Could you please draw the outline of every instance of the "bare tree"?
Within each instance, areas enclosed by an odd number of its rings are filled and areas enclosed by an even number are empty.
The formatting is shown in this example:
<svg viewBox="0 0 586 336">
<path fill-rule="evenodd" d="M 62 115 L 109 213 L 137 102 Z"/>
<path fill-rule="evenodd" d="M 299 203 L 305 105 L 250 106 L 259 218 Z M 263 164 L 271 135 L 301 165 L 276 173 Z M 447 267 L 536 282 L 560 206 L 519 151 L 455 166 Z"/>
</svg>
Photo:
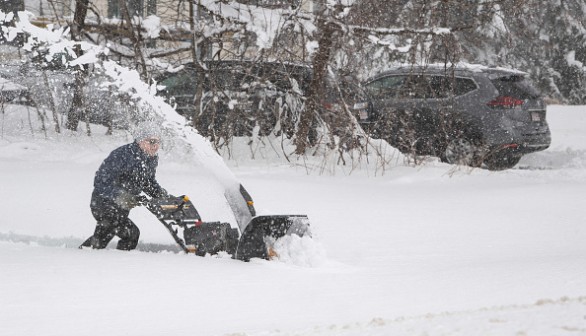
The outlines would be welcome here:
<svg viewBox="0 0 586 336">
<path fill-rule="evenodd" d="M 318 45 L 317 50 L 313 56 L 312 62 L 313 74 L 311 83 L 309 89 L 306 107 L 301 113 L 295 141 L 296 150 L 296 154 L 304 154 L 308 146 L 312 145 L 309 135 L 311 126 L 319 116 L 319 103 L 324 93 L 324 85 L 327 75 L 327 69 L 333 50 L 334 40 L 339 31 L 337 22 L 333 22 L 333 18 L 340 12 L 339 8 L 335 9 L 329 8 L 324 1 L 320 3 L 320 11 L 317 15 L 318 25 L 318 33 L 316 38 Z"/>
<path fill-rule="evenodd" d="M 67 114 L 67 121 L 66 128 L 73 131 L 77 130 L 79 123 L 81 119 L 81 115 L 85 109 L 83 99 L 83 95 L 85 84 L 85 79 L 87 75 L 87 70 L 85 66 L 79 68 L 74 72 L 75 80 L 73 88 L 74 91 L 72 104 Z M 87 14 L 89 4 L 89 0 L 76 0 L 74 16 L 71 25 L 71 38 L 75 41 L 81 41 L 83 37 L 84 24 Z M 75 52 L 78 57 L 84 53 L 78 44 L 75 48 Z"/>
</svg>

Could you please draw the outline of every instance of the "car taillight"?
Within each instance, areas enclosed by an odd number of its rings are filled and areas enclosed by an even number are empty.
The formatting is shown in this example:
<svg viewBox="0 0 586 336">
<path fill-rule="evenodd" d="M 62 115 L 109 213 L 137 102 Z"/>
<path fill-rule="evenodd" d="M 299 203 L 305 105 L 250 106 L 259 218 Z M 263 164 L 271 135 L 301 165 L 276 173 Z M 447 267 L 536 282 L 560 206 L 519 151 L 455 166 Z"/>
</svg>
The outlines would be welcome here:
<svg viewBox="0 0 586 336">
<path fill-rule="evenodd" d="M 488 106 L 492 108 L 514 108 L 518 106 L 524 105 L 524 101 L 513 97 L 511 96 L 500 96 L 487 103 Z"/>
<path fill-rule="evenodd" d="M 326 110 L 338 112 L 342 110 L 342 106 L 339 104 L 335 103 L 331 103 L 326 102 L 322 104 L 324 105 L 323 106 Z"/>
</svg>

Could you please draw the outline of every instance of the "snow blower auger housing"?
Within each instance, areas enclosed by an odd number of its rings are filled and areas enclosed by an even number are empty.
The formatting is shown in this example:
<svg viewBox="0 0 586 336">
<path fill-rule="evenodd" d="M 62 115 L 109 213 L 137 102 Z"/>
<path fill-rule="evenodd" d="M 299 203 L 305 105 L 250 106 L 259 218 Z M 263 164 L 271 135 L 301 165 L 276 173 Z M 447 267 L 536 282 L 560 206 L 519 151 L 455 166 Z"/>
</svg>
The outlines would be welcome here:
<svg viewBox="0 0 586 336">
<path fill-rule="evenodd" d="M 310 237 L 309 222 L 307 215 L 273 215 L 271 216 L 261 216 L 253 217 L 251 221 L 246 227 L 238 243 L 238 248 L 234 257 L 240 260 L 248 261 L 252 258 L 257 258 L 270 259 L 278 255 L 273 248 L 275 240 L 285 236 L 294 234 L 302 237 L 306 235 Z"/>
<path fill-rule="evenodd" d="M 154 214 L 170 233 L 177 244 L 182 248 L 185 253 L 193 253 L 200 256 L 204 256 L 208 253 L 212 255 L 224 251 L 239 260 L 248 261 L 253 258 L 269 259 L 276 255 L 272 248 L 272 244 L 275 240 L 287 235 L 295 234 L 301 236 L 310 235 L 308 218 L 304 215 L 257 216 L 252 219 L 245 228 L 243 233 L 239 236 L 239 229 L 231 227 L 230 223 L 214 222 L 203 222 L 197 210 L 187 196 L 173 197 L 162 199 L 151 199 L 146 205 L 147 209 Z"/>
</svg>

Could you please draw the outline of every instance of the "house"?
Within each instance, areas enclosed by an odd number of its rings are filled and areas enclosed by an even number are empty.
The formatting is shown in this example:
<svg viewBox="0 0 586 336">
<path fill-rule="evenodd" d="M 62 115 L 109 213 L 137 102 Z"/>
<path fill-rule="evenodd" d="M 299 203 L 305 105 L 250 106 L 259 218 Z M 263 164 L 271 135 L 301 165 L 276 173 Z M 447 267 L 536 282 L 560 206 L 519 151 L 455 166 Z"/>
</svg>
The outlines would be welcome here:
<svg viewBox="0 0 586 336">
<path fill-rule="evenodd" d="M 147 48 L 163 53 L 168 50 L 187 47 L 192 41 L 193 37 L 190 33 L 190 5 L 189 1 L 143 0 L 90 0 L 91 10 L 88 11 L 86 21 L 87 29 L 92 29 L 96 32 L 103 33 L 105 25 L 113 25 L 108 30 L 107 39 L 113 41 L 130 36 L 128 31 L 121 27 L 119 19 L 123 19 L 125 9 L 132 17 L 136 16 L 145 18 L 151 15 L 155 15 L 160 18 L 161 25 L 168 28 L 161 33 L 172 32 L 155 40 L 147 41 Z M 45 26 L 50 23 L 62 25 L 71 20 L 75 8 L 76 0 L 63 0 L 59 1 L 43 0 L 7 0 L 15 3 L 20 1 L 21 8 L 23 3 L 26 10 L 32 12 L 36 17 L 33 22 L 39 26 Z M 309 0 L 239 0 L 226 2 L 230 4 L 238 3 L 256 8 L 265 8 L 270 11 L 291 8 L 298 9 L 305 12 L 311 12 L 315 10 L 317 1 Z M 232 32 L 225 32 L 222 36 L 222 40 L 215 40 L 211 48 L 207 50 L 209 56 L 213 54 L 221 48 L 222 57 L 229 57 L 238 53 L 237 50 L 242 49 L 242 44 L 235 43 Z M 270 19 L 270 14 L 263 13 L 257 17 L 262 30 L 266 29 L 268 35 L 274 33 L 275 27 L 282 21 Z M 256 53 L 256 44 L 245 41 L 247 53 L 245 57 L 252 56 Z M 172 62 L 191 57 L 190 52 L 184 52 L 183 55 L 173 55 L 168 58 Z M 206 15 L 205 11 L 198 11 L 196 6 L 194 16 Z M 247 6 L 243 11 L 243 16 L 249 15 Z M 223 2 L 219 2 L 219 7 L 224 6 Z M 302 47 L 296 45 L 293 49 Z M 265 21 L 267 16 L 270 22 Z"/>
<path fill-rule="evenodd" d="M 4 0 L 0 2 L 0 9 L 5 12 L 9 11 L 26 10 L 39 17 L 43 17 L 50 18 L 71 16 L 75 7 L 76 0 L 63 0 L 59 1 L 43 0 Z M 149 15 L 171 16 L 176 16 L 177 12 L 182 12 L 186 16 L 189 9 L 188 5 L 188 1 L 134 0 L 125 0 L 128 9 L 131 16 L 135 16 L 145 17 Z M 241 0 L 233 2 L 238 2 L 245 5 L 251 5 L 270 9 L 285 8 L 290 7 L 294 9 L 301 8 L 301 10 L 308 12 L 312 12 L 317 6 L 313 0 Z M 122 15 L 121 0 L 89 0 L 93 10 L 88 11 L 88 17 L 95 17 L 97 13 L 101 18 L 120 18 Z M 162 8 L 163 4 L 166 8 Z"/>
</svg>

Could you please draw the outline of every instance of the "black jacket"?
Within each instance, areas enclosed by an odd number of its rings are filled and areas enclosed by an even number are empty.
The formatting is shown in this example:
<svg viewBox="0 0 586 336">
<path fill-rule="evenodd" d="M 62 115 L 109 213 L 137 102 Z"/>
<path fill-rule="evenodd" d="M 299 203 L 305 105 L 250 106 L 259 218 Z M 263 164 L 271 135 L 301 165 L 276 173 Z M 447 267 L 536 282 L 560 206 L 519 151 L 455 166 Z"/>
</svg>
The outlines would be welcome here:
<svg viewBox="0 0 586 336">
<path fill-rule="evenodd" d="M 158 183 L 155 178 L 156 169 L 158 164 L 158 156 L 151 157 L 142 151 L 136 142 L 116 148 L 104 161 L 96 173 L 94 181 L 94 190 L 92 196 L 92 206 L 110 205 L 111 206 L 120 206 L 120 201 L 125 197 L 139 195 L 142 191 L 152 197 L 162 197 L 167 193 Z"/>
</svg>

